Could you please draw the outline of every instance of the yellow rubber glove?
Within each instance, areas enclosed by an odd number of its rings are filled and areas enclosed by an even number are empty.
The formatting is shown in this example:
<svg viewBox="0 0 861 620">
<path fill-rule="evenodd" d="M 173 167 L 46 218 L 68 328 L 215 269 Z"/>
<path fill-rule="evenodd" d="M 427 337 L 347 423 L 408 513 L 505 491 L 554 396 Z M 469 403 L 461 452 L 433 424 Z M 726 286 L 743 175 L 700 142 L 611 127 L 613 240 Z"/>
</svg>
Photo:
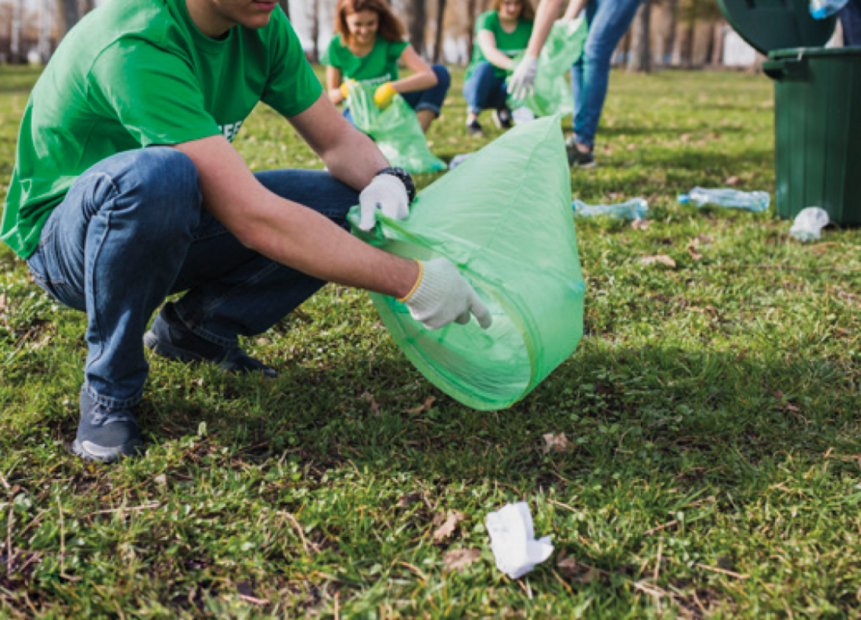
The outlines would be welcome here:
<svg viewBox="0 0 861 620">
<path fill-rule="evenodd" d="M 353 79 L 349 79 L 341 84 L 340 91 L 344 99 L 348 98 L 349 94 L 350 85 L 357 81 Z"/>
<path fill-rule="evenodd" d="M 377 88 L 374 95 L 374 102 L 377 107 L 381 109 L 388 108 L 397 92 L 392 86 L 390 82 L 386 82 Z"/>
</svg>

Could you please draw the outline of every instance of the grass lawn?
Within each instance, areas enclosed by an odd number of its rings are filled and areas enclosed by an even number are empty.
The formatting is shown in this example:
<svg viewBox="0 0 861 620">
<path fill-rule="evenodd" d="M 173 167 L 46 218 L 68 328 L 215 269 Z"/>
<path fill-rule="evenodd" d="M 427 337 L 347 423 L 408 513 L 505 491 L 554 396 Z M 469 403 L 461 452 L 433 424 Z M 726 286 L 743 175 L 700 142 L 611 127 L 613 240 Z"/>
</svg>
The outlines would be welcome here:
<svg viewBox="0 0 861 620">
<path fill-rule="evenodd" d="M 277 382 L 231 376 L 152 358 L 147 394 L 137 410 L 148 445 L 146 457 L 112 466 L 85 463 L 65 452 L 78 424 L 77 399 L 86 351 L 84 317 L 53 302 L 34 285 L 23 262 L 0 249 L 0 617 L 220 617 L 424 618 L 859 617 L 861 613 L 861 442 L 859 438 L 861 231 L 829 228 L 821 242 L 804 245 L 788 236 L 789 223 L 766 213 L 676 204 L 676 195 L 698 185 L 773 190 L 773 95 L 768 78 L 738 74 L 665 72 L 643 77 L 614 73 L 599 136 L 597 169 L 571 173 L 575 195 L 590 203 L 645 196 L 652 206 L 652 224 L 643 231 L 610 219 L 577 221 L 578 240 L 586 283 L 586 335 L 575 353 L 526 399 L 507 410 L 481 413 L 461 406 L 428 383 L 393 344 L 365 294 L 332 285 L 247 348 L 280 371 Z M 537 535 L 551 535 L 555 555 L 518 582 L 496 570 L 484 524 L 486 513 L 519 500 L 530 502 Z M 262 107 L 247 122 L 235 144 L 255 171 L 278 166 L 322 167 L 290 127 Z M 36 72 L 0 67 L 0 184 L 9 183 L 18 123 Z M 428 134 L 434 151 L 446 160 L 491 141 L 465 135 L 459 72 L 442 120 Z M 460 572 L 446 566 L 451 550 L 474 550 L 477 559 Z M 565 434 L 571 445 L 566 452 L 544 452 L 544 433 Z M 463 516 L 447 537 L 436 531 L 446 518 Z M 659 253 L 673 258 L 675 267 L 640 260 Z"/>
</svg>

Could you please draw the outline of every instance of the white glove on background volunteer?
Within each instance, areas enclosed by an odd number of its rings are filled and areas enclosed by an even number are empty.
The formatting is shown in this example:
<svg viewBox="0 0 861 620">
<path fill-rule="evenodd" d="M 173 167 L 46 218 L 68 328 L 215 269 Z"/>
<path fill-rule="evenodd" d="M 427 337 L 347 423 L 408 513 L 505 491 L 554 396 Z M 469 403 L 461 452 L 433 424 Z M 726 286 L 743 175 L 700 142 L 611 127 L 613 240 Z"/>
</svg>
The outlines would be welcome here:
<svg viewBox="0 0 861 620">
<path fill-rule="evenodd" d="M 442 257 L 425 262 L 418 261 L 420 268 L 419 277 L 412 291 L 404 298 L 398 300 L 406 304 L 412 317 L 428 329 L 433 330 L 444 327 L 453 321 L 459 324 L 467 324 L 470 319 L 470 314 L 474 315 L 482 329 L 490 327 L 492 320 L 489 310 L 472 287 L 463 277 L 455 265 Z"/>
<path fill-rule="evenodd" d="M 534 89 L 534 83 L 537 71 L 538 59 L 525 54 L 513 73 L 508 83 L 508 89 L 513 98 L 517 100 L 522 100 L 533 93 Z"/>
<path fill-rule="evenodd" d="M 379 173 L 361 193 L 359 199 L 361 212 L 359 228 L 367 232 L 374 228 L 376 221 L 376 212 L 378 208 L 386 217 L 396 219 L 405 219 L 409 214 L 409 206 L 411 201 L 405 183 L 399 177 L 386 173 Z"/>
</svg>

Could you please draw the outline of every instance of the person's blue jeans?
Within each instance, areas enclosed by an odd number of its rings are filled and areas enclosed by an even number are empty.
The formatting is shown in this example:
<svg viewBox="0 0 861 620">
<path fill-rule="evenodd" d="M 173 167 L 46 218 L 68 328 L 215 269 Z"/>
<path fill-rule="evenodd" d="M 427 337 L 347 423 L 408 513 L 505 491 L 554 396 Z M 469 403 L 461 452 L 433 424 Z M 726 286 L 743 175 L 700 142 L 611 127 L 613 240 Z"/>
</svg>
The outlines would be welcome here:
<svg viewBox="0 0 861 620">
<path fill-rule="evenodd" d="M 442 65 L 433 65 L 431 67 L 437 78 L 437 84 L 431 88 L 419 91 L 408 92 L 401 95 L 408 105 L 417 112 L 424 110 L 430 110 L 439 116 L 450 85 L 451 79 L 449 71 Z M 349 122 L 355 126 L 350 110 L 347 107 L 342 114 Z"/>
<path fill-rule="evenodd" d="M 844 46 L 861 46 L 861 0 L 850 0 L 840 11 L 838 14 L 843 30 Z"/>
<path fill-rule="evenodd" d="M 150 317 L 169 294 L 188 291 L 175 305 L 180 318 L 196 335 L 223 346 L 235 346 L 238 335 L 251 336 L 265 332 L 325 283 L 275 262 L 245 247 L 203 208 L 196 167 L 188 157 L 172 147 L 151 147 L 117 154 L 90 168 L 74 182 L 66 197 L 46 221 L 38 248 L 27 261 L 38 284 L 64 305 L 88 313 L 85 387 L 99 403 L 112 408 L 128 408 L 140 400 L 148 372 L 142 339 Z M 348 209 L 359 201 L 357 192 L 320 170 L 273 170 L 256 174 L 257 179 L 272 192 L 316 210 L 343 227 Z"/>
<path fill-rule="evenodd" d="M 507 104 L 507 91 L 504 77 L 498 77 L 495 73 L 497 68 L 489 62 L 482 62 L 477 65 L 469 78 L 465 83 L 463 89 L 463 94 L 467 102 L 468 112 L 477 115 L 484 109 L 492 109 L 499 110 L 505 108 Z"/>
<path fill-rule="evenodd" d="M 592 147 L 607 93 L 612 53 L 630 25 L 642 0 L 591 0 L 585 8 L 588 27 L 588 33 L 580 59 L 572 66 L 571 75 L 572 89 L 575 106 L 573 128 L 577 142 Z"/>
</svg>

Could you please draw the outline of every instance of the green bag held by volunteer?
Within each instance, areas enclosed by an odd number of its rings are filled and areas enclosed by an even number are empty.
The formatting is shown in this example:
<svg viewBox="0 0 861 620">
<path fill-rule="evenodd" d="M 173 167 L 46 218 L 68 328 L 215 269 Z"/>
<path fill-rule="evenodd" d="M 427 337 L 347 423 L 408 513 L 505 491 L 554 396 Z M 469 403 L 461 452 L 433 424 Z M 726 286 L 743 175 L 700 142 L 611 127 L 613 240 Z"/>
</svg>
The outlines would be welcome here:
<svg viewBox="0 0 861 620">
<path fill-rule="evenodd" d="M 373 138 L 383 154 L 392 165 L 403 168 L 411 173 L 424 173 L 448 169 L 446 163 L 431 153 L 415 112 L 400 95 L 395 95 L 390 105 L 384 110 L 380 110 L 373 101 L 376 84 L 350 83 L 347 103 L 354 122 L 359 129 Z"/>
<path fill-rule="evenodd" d="M 438 388 L 464 404 L 479 410 L 503 409 L 523 398 L 572 354 L 582 335 L 585 286 L 580 268 L 571 201 L 570 174 L 558 115 L 514 128 L 419 193 L 406 220 L 393 220 L 378 213 L 376 229 L 366 233 L 359 230 L 360 208 L 355 206 L 348 215 L 355 235 L 398 256 L 428 260 L 442 256 L 454 263 L 493 313 L 493 325 L 483 331 L 473 318 L 467 325 L 453 324 L 432 332 L 413 319 L 407 307 L 392 297 L 371 293 L 371 297 L 387 329 L 411 362 Z"/>
<path fill-rule="evenodd" d="M 539 56 L 533 94 L 522 100 L 516 100 L 510 94 L 508 100 L 509 108 L 514 109 L 525 106 L 533 112 L 537 118 L 555 114 L 568 115 L 574 112 L 573 96 L 567 76 L 572 64 L 580 58 L 588 31 L 586 20 L 581 18 L 574 20 L 562 20 L 555 22 Z M 521 52 L 514 60 L 511 70 L 515 69 L 524 55 Z"/>
</svg>

